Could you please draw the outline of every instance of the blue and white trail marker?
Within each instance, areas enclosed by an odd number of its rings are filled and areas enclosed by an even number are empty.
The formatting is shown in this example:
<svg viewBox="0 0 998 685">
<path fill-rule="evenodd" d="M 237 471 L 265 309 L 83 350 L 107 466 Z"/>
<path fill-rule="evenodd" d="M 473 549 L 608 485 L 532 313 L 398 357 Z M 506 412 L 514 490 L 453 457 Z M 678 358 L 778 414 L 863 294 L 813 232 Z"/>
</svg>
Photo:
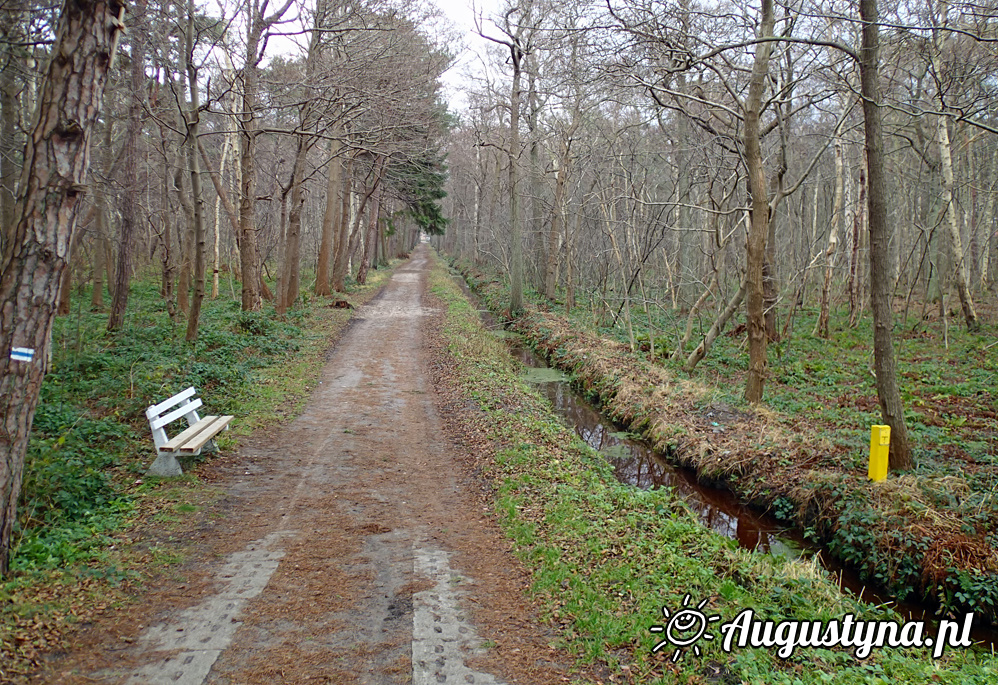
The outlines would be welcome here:
<svg viewBox="0 0 998 685">
<path fill-rule="evenodd" d="M 11 348 L 10 358 L 14 361 L 31 362 L 33 358 L 35 350 L 30 348 L 16 347 Z"/>
</svg>

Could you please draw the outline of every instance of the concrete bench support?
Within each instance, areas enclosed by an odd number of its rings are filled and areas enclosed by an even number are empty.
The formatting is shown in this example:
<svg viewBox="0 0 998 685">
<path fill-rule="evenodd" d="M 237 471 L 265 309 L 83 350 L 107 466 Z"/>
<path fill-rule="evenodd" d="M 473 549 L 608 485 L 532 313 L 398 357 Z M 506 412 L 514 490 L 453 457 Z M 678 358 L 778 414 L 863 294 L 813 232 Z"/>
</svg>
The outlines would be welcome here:
<svg viewBox="0 0 998 685">
<path fill-rule="evenodd" d="M 146 416 L 149 421 L 157 454 L 157 457 L 148 471 L 149 475 L 166 476 L 182 476 L 182 470 L 176 457 L 182 454 L 189 455 L 198 455 L 203 450 L 212 451 L 216 449 L 214 437 L 223 430 L 227 430 L 234 416 L 211 416 L 199 417 L 197 410 L 203 404 L 201 399 L 196 397 L 196 389 L 191 387 L 164 401 L 146 409 Z M 165 428 L 171 423 L 182 418 L 186 420 L 188 428 L 171 439 L 167 434 Z"/>
</svg>

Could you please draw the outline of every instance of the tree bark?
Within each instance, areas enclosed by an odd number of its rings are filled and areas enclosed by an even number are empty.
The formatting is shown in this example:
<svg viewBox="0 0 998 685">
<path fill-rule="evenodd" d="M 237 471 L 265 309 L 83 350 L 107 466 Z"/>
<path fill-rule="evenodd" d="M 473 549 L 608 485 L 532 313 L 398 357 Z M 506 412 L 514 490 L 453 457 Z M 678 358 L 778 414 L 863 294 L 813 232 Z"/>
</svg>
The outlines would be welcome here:
<svg viewBox="0 0 998 685">
<path fill-rule="evenodd" d="M 238 116 L 240 136 L 240 181 L 239 224 L 238 228 L 242 283 L 242 311 L 259 311 L 262 306 L 259 284 L 261 278 L 255 218 L 256 186 L 255 152 L 257 132 L 256 116 L 258 81 L 258 50 L 263 28 L 255 17 L 251 21 L 247 43 L 246 62 L 242 70 L 242 94 L 243 98 L 242 113 Z"/>
<path fill-rule="evenodd" d="M 17 5 L 5 3 L 4 11 L 0 13 L 0 19 L 3 23 L 2 32 L 6 39 L 0 47 L 0 130 L 0 254 L 5 254 L 9 232 L 13 230 L 15 212 L 16 186 L 18 178 L 18 167 L 16 162 L 17 144 L 17 129 L 20 122 L 20 113 L 18 103 L 17 69 L 21 62 L 16 53 L 14 43 L 21 33 L 19 24 L 21 20 Z"/>
<path fill-rule="evenodd" d="M 830 287 L 833 274 L 838 241 L 838 232 L 843 210 L 844 200 L 844 171 L 842 141 L 840 137 L 836 137 L 834 144 L 835 174 L 835 183 L 832 216 L 827 247 L 825 252 L 826 264 L 820 302 L 820 311 L 818 320 L 812 334 L 826 339 L 830 338 L 829 329 Z"/>
<path fill-rule="evenodd" d="M 751 220 L 746 249 L 746 282 L 747 322 L 749 345 L 749 368 L 744 396 L 747 401 L 757 403 L 761 401 L 767 370 L 767 337 L 764 307 L 764 280 L 763 268 L 766 257 L 766 244 L 769 227 L 769 201 L 760 143 L 760 121 L 763 95 L 765 91 L 772 42 L 757 43 L 747 98 L 744 107 L 744 153 L 751 204 Z M 759 38 L 772 37 L 775 23 L 773 0 L 762 0 Z"/>
<path fill-rule="evenodd" d="M 519 122 L 520 116 L 520 86 L 522 61 L 525 57 L 517 37 L 509 45 L 513 74 L 510 101 L 510 112 L 509 174 L 510 250 L 510 317 L 517 317 L 523 309 L 523 252 L 522 219 L 520 215 L 519 176 L 518 172 L 520 149 Z"/>
<path fill-rule="evenodd" d="M 572 137 L 577 127 L 576 116 L 573 114 L 573 122 L 568 130 L 563 135 L 557 160 L 556 179 L 548 238 L 548 251 L 546 257 L 544 288 L 547 299 L 554 300 L 557 294 L 558 269 L 560 250 L 559 242 L 562 238 L 564 219 L 565 189 L 571 162 L 570 156 Z"/>
<path fill-rule="evenodd" d="M 339 197 L 340 203 L 335 233 L 337 237 L 334 246 L 334 258 L 331 288 L 337 292 L 345 292 L 345 281 L 349 265 L 350 249 L 350 197 L 352 193 L 353 179 L 353 156 L 348 156 L 345 163 Z"/>
<path fill-rule="evenodd" d="M 326 199 L 317 264 L 315 291 L 316 296 L 330 296 L 330 264 L 332 259 L 334 244 L 336 240 L 337 217 L 340 207 L 340 198 L 342 161 L 339 156 L 341 145 L 338 140 L 332 139 L 329 144 L 328 180 L 327 184 Z"/>
<path fill-rule="evenodd" d="M 76 232 L 77 215 L 83 203 L 92 130 L 100 113 L 107 76 L 114 53 L 125 5 L 113 0 L 75 0 L 64 3 L 51 52 L 52 58 L 41 79 L 36 108 L 26 146 L 13 223 L 0 263 L 0 418 L 0 576 L 9 572 L 11 536 L 21 484 L 25 453 L 49 352 L 51 333 L 63 270 L 68 266 L 70 244 Z M 34 350 L 30 362 L 10 359 L 14 347 Z"/>
<path fill-rule="evenodd" d="M 971 332 L 978 329 L 978 321 L 973 300 L 968 283 L 969 277 L 963 252 L 963 248 L 953 193 L 955 185 L 951 147 L 948 129 L 948 117 L 940 113 L 937 117 L 937 142 L 939 147 L 942 176 L 941 202 L 949 235 L 952 275 L 956 282 L 958 294 L 967 327 Z M 945 37 L 939 27 L 933 29 L 931 60 L 937 79 L 941 79 L 943 70 L 942 61 L 942 54 L 945 47 Z M 946 26 L 948 21 L 949 0 L 940 0 L 938 26 Z M 937 101 L 941 111 L 945 111 L 946 107 L 943 92 L 937 89 Z"/>
<path fill-rule="evenodd" d="M 892 340 L 893 315 L 889 290 L 888 253 L 890 230 L 888 226 L 884 172 L 882 121 L 880 107 L 879 62 L 879 33 L 877 0 L 860 0 L 859 8 L 862 25 L 862 44 L 859 61 L 864 117 L 864 127 L 869 189 L 867 202 L 869 215 L 871 308 L 874 322 L 874 358 L 877 390 L 883 421 L 891 427 L 890 466 L 893 470 L 912 468 L 912 456 L 897 379 L 896 365 Z"/>
<path fill-rule="evenodd" d="M 200 110 L 198 83 L 198 70 L 193 60 L 195 12 L 194 1 L 189 0 L 185 58 L 190 94 L 190 110 L 187 117 L 187 138 L 186 143 L 187 159 L 190 171 L 193 208 L 194 294 L 191 304 L 185 338 L 187 342 L 193 342 L 197 337 L 201 308 L 205 293 L 206 261 L 206 240 L 204 218 L 204 200 L 202 188 L 198 147 Z"/>
<path fill-rule="evenodd" d="M 860 268 L 859 255 L 862 236 L 862 228 L 866 207 L 865 202 L 868 184 L 866 169 L 861 165 L 860 171 L 858 208 L 853 214 L 849 290 L 849 300 L 850 306 L 849 327 L 855 327 L 857 322 L 860 308 Z"/>
<path fill-rule="evenodd" d="M 130 64 L 130 99 L 123 165 L 125 185 L 122 195 L 122 205 L 118 254 L 112 302 L 107 327 L 107 331 L 116 331 L 122 327 L 128 300 L 133 239 L 140 221 L 139 194 L 136 181 L 138 174 L 138 149 L 142 128 L 143 95 L 145 88 L 145 28 L 144 23 L 145 7 L 144 0 L 132 5 L 134 15 L 131 22 L 133 29 L 129 32 L 131 45 Z"/>
<path fill-rule="evenodd" d="M 191 253 L 194 218 L 194 208 L 184 183 L 183 164 L 183 150 L 178 151 L 177 167 L 174 172 L 174 188 L 184 216 L 183 228 L 177 230 L 179 261 L 177 295 L 177 309 L 187 315 L 190 311 L 190 290 L 192 257 Z"/>
<path fill-rule="evenodd" d="M 385 161 L 384 156 L 379 156 L 375 168 L 375 174 L 373 192 L 370 196 L 370 213 L 364 241 L 364 250 L 357 276 L 357 283 L 362 285 L 366 284 L 366 276 L 372 262 L 376 259 L 377 251 L 378 229 L 382 180 Z"/>
</svg>

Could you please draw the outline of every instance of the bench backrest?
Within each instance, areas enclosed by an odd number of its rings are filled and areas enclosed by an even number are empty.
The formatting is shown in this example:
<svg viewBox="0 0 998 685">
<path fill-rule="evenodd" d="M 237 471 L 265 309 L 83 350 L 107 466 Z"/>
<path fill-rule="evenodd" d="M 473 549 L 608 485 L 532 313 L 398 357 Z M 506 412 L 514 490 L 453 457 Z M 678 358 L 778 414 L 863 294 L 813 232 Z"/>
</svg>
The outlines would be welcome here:
<svg viewBox="0 0 998 685">
<path fill-rule="evenodd" d="M 195 397 L 196 391 L 194 387 L 189 388 L 158 404 L 147 407 L 146 416 L 149 421 L 155 444 L 157 448 L 168 442 L 169 438 L 165 431 L 165 426 L 182 417 L 186 418 L 189 427 L 201 420 L 196 410 L 202 406 L 202 399 Z"/>
</svg>

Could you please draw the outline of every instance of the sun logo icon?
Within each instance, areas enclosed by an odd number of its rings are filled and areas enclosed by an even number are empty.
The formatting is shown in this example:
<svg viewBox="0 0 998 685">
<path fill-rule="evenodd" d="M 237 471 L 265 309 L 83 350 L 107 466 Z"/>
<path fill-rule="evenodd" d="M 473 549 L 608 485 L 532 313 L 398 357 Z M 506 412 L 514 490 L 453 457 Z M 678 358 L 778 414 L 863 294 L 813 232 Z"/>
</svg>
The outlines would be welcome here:
<svg viewBox="0 0 998 685">
<path fill-rule="evenodd" d="M 667 607 L 662 606 L 662 613 L 666 621 L 666 625 L 654 625 L 649 628 L 650 633 L 664 634 L 665 638 L 656 644 L 652 650 L 653 654 L 670 645 L 676 648 L 672 656 L 672 661 L 677 663 L 682 655 L 684 648 L 691 645 L 695 656 L 701 656 L 701 651 L 697 643 L 700 639 L 713 640 L 714 636 L 707 631 L 709 624 L 721 620 L 720 615 L 708 616 L 701 610 L 706 606 L 708 600 L 704 599 L 695 607 L 690 607 L 691 596 L 686 594 L 683 601 L 683 608 L 672 614 Z"/>
</svg>

